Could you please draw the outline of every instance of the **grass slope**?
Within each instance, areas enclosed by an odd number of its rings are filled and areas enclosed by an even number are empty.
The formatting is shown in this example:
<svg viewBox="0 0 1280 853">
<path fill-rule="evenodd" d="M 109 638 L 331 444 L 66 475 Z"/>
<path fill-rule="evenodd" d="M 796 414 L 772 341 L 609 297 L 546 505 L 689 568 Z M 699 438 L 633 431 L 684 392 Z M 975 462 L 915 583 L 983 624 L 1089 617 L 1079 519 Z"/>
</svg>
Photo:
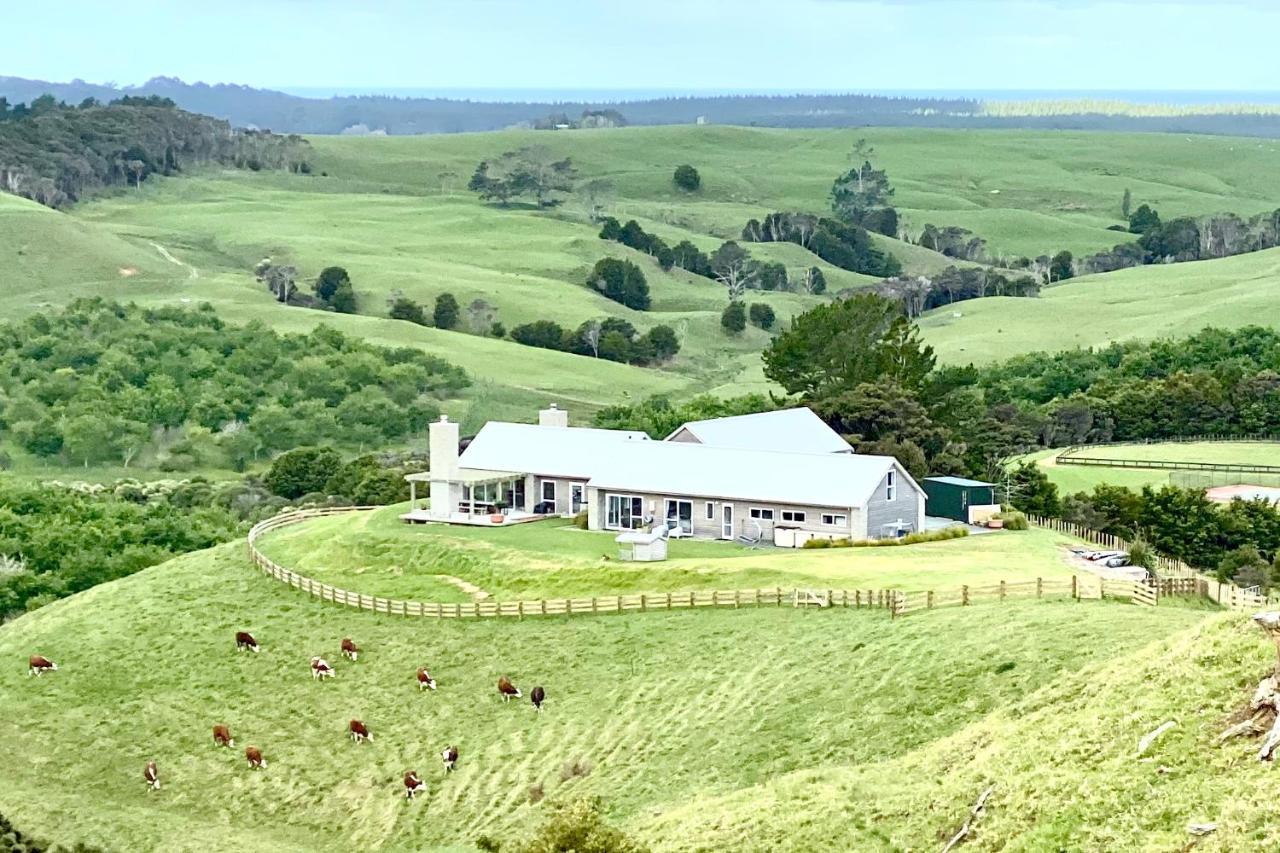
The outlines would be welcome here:
<svg viewBox="0 0 1280 853">
<path fill-rule="evenodd" d="M 1187 336 L 1208 326 L 1235 327 L 1252 324 L 1280 327 L 1280 248 L 1228 258 L 1182 264 L 1150 266 L 1079 278 L 1044 290 L 1040 298 L 986 297 L 929 312 L 919 321 L 925 340 L 935 347 L 941 361 L 956 363 L 986 363 L 1020 353 L 1103 346 L 1112 341 Z"/>
<path fill-rule="evenodd" d="M 1187 484 L 1201 480 L 1217 485 L 1234 482 L 1270 485 L 1275 475 L 1246 473 L 1225 475 L 1206 472 L 1109 468 L 1098 466 L 1081 466 L 1058 464 L 1058 449 L 1047 449 L 1020 458 L 1036 463 L 1058 487 L 1061 493 L 1088 491 L 1103 483 L 1137 489 L 1150 485 L 1156 487 L 1170 483 Z M 1145 460 L 1223 464 L 1280 465 L 1280 444 L 1269 442 L 1156 442 L 1158 443 L 1105 446 L 1084 449 L 1079 455 L 1095 458 Z"/>
<path fill-rule="evenodd" d="M 613 534 L 578 530 L 559 519 L 499 529 L 435 525 L 407 525 L 397 519 L 405 504 L 360 515 L 317 519 L 272 532 L 258 541 L 261 551 L 277 562 L 323 582 L 369 595 L 449 602 L 472 600 L 440 575 L 462 578 L 500 600 L 546 597 L 605 595 L 621 592 L 670 592 L 804 586 L 839 588 L 959 589 L 960 585 L 1070 576 L 1063 558 L 1064 537 L 1045 530 L 978 535 L 952 540 L 906 546 L 821 550 L 747 549 L 734 543 L 709 541 L 671 541 L 668 561 L 658 564 L 619 563 Z"/>
<path fill-rule="evenodd" d="M 83 839 L 115 849 L 218 850 L 350 850 L 467 849 L 479 834 L 522 835 L 542 820 L 549 803 L 584 793 L 604 794 L 613 815 L 659 849 L 686 846 L 742 812 L 688 812 L 695 797 L 733 799 L 802 771 L 846 774 L 911 755 L 1038 694 L 1077 705 L 1090 691 L 1062 694 L 1054 688 L 1064 676 L 1195 624 L 1204 614 L 1179 608 L 1143 609 L 1121 604 L 1029 603 L 950 610 L 891 623 L 882 612 L 773 609 L 565 619 L 410 622 L 323 606 L 247 569 L 240 544 L 176 560 L 54 604 L 0 628 L 0 738 L 19 747 L 0 752 L 0 812 L 63 843 Z M 744 846 L 763 849 L 774 832 L 849 833 L 855 821 L 824 821 L 820 830 L 794 820 L 815 806 L 863 816 L 881 811 L 879 792 L 865 788 L 859 798 L 776 809 L 763 801 L 745 809 L 774 828 Z M 540 717 L 526 703 L 502 705 L 492 685 L 505 672 L 525 688 L 544 682 L 551 699 Z M 901 835 L 927 847 L 948 811 L 922 814 Z M 414 767 L 431 782 L 430 796 L 409 805 L 403 798 L 400 775 Z M 313 684 L 305 661 L 318 652 L 337 662 L 339 675 L 332 683 Z M 35 650 L 60 662 L 60 672 L 35 680 L 23 674 L 25 657 Z M 230 641 L 236 629 L 252 629 L 263 646 L 261 655 L 236 654 Z M 356 747 L 344 735 L 350 717 L 361 717 L 376 735 L 374 744 Z M 247 771 L 240 751 L 247 743 L 262 747 L 270 767 L 260 774 Z M 353 636 L 367 650 L 357 665 L 336 660 L 342 636 Z M 908 778 L 928 797 L 931 777 L 901 777 L 887 787 L 884 803 L 895 805 Z M 441 690 L 420 696 L 413 682 L 414 668 L 429 663 Z M 449 743 L 461 749 L 459 770 L 445 779 L 436 754 Z M 238 741 L 235 751 L 214 748 L 209 728 L 229 723 Z M 146 792 L 140 770 L 154 757 L 165 781 L 161 792 Z M 561 766 L 574 760 L 591 765 L 589 776 L 562 779 Z M 527 791 L 542 783 L 547 801 L 532 804 Z M 1188 680 L 1173 695 L 1188 699 L 1197 682 Z"/>
</svg>

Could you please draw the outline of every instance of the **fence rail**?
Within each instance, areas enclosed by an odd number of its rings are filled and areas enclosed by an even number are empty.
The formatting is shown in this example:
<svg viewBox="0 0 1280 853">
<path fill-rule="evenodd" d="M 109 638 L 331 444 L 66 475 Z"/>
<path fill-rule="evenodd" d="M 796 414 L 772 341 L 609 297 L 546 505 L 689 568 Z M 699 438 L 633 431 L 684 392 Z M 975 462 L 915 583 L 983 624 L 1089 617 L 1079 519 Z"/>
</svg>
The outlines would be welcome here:
<svg viewBox="0 0 1280 853">
<path fill-rule="evenodd" d="M 1280 466 L 1242 463 L 1221 463 L 1183 462 L 1164 460 L 1111 459 L 1102 457 L 1060 456 L 1057 459 L 1058 464 L 1080 466 L 1107 467 L 1126 469 L 1175 470 L 1184 471 L 1203 471 L 1231 473 L 1280 474 Z"/>
</svg>

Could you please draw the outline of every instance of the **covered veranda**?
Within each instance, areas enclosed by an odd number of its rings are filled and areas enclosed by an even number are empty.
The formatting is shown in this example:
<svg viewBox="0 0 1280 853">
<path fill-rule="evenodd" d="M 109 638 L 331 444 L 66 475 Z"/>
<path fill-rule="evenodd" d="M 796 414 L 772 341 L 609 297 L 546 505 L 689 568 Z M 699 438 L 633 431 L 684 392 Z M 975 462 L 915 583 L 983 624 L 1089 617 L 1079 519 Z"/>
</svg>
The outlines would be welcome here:
<svg viewBox="0 0 1280 853">
<path fill-rule="evenodd" d="M 447 479 L 433 479 L 431 472 L 412 473 L 405 478 L 410 487 L 410 510 L 400 518 L 409 523 L 444 523 L 483 526 L 496 526 L 540 519 L 545 516 L 525 511 L 526 501 L 525 490 L 526 476 L 518 472 L 466 469 L 457 472 Z M 428 484 L 431 496 L 441 495 L 428 507 L 419 507 L 418 486 L 421 482 Z"/>
</svg>

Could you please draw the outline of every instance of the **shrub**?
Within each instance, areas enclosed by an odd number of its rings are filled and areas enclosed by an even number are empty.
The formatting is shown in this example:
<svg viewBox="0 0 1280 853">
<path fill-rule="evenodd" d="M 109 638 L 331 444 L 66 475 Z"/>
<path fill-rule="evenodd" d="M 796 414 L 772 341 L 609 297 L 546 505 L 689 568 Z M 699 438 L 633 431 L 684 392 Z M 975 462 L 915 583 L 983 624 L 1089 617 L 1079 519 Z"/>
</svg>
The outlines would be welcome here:
<svg viewBox="0 0 1280 853">
<path fill-rule="evenodd" d="M 573 525 L 579 529 L 585 530 L 588 529 L 588 513 L 585 511 L 581 511 L 575 515 L 572 521 Z"/>
<path fill-rule="evenodd" d="M 1142 568 L 1151 569 L 1155 567 L 1156 559 L 1156 554 L 1149 544 L 1139 536 L 1131 544 L 1128 553 L 1128 557 L 1131 565 Z"/>
<path fill-rule="evenodd" d="M 681 189 L 690 192 L 697 191 L 700 187 L 701 182 L 700 175 L 694 167 L 688 164 L 679 165 L 674 171 L 673 176 L 673 183 Z"/>
<path fill-rule="evenodd" d="M 426 326 L 428 322 L 425 312 L 421 305 L 414 300 L 399 296 L 393 303 L 389 311 L 389 318 L 403 320 Z"/>
<path fill-rule="evenodd" d="M 654 358 L 660 361 L 669 359 L 680 351 L 680 343 L 674 330 L 669 325 L 661 324 L 651 328 L 645 337 L 652 350 Z"/>
<path fill-rule="evenodd" d="M 1015 531 L 1026 531 L 1029 527 L 1029 523 L 1025 514 L 1019 511 L 1010 511 L 1012 512 L 1001 513 L 999 517 L 1004 521 L 1004 529 Z"/>
<path fill-rule="evenodd" d="M 526 843 L 517 845 L 514 849 L 519 853 L 563 853 L 568 850 L 577 853 L 644 853 L 648 849 L 605 822 L 603 806 L 597 797 L 581 799 L 559 806 L 549 820 L 532 835 Z"/>
<path fill-rule="evenodd" d="M 742 332 L 746 327 L 746 320 L 747 316 L 744 304 L 735 300 L 725 308 L 721 316 L 721 325 L 725 332 L 731 335 L 736 335 Z"/>
<path fill-rule="evenodd" d="M 327 447 L 310 447 L 288 451 L 275 458 L 264 479 L 264 483 L 271 493 L 287 499 L 295 499 L 309 492 L 320 492 L 341 467 L 342 461 L 337 451 Z"/>
<path fill-rule="evenodd" d="M 433 318 L 435 326 L 442 329 L 452 329 L 456 327 L 459 317 L 459 306 L 455 297 L 450 293 L 441 293 L 436 298 L 433 313 Z"/>
<path fill-rule="evenodd" d="M 776 320 L 776 316 L 772 307 L 765 303 L 752 303 L 749 307 L 748 314 L 751 323 L 763 329 L 768 330 L 772 328 Z"/>
<path fill-rule="evenodd" d="M 832 547 L 831 540 L 823 538 L 812 538 L 807 540 L 803 543 L 802 548 L 807 549 L 826 549 Z"/>
</svg>

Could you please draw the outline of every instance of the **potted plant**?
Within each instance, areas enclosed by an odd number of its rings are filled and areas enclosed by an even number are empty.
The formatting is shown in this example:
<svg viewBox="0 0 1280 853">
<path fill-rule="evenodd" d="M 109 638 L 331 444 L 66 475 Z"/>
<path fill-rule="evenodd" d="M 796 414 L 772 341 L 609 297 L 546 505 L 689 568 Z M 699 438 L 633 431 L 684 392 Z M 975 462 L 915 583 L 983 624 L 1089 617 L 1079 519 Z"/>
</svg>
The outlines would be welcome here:
<svg viewBox="0 0 1280 853">
<path fill-rule="evenodd" d="M 505 512 L 508 506 L 505 500 L 500 499 L 494 502 L 494 512 L 490 517 L 490 521 L 494 524 L 502 524 L 505 520 Z"/>
</svg>

